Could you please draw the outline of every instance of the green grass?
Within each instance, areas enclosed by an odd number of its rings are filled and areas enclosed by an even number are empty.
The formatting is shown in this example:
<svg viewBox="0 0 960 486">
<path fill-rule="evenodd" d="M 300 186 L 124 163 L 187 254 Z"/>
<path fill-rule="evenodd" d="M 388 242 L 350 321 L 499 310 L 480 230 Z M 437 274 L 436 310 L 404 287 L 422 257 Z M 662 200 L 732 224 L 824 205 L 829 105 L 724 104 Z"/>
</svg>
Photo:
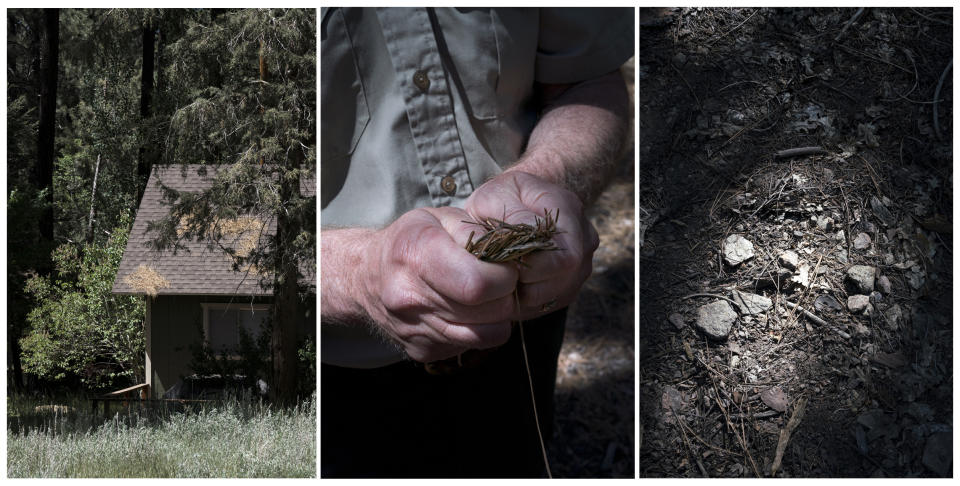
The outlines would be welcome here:
<svg viewBox="0 0 960 486">
<path fill-rule="evenodd" d="M 115 404 L 112 417 L 105 418 L 92 416 L 88 403 L 76 401 L 68 409 L 37 406 L 57 402 L 32 400 L 21 397 L 8 397 L 7 464 L 8 478 L 35 477 L 316 477 L 316 401 L 314 397 L 293 408 L 281 409 L 257 402 L 230 401 L 193 410 L 118 411 Z"/>
</svg>

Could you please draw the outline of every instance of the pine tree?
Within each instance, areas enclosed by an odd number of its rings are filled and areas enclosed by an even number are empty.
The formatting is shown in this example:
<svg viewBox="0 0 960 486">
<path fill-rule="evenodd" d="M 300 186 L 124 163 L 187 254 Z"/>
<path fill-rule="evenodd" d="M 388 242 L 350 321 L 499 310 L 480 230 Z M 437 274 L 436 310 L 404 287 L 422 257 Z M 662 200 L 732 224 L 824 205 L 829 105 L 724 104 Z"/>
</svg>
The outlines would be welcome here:
<svg viewBox="0 0 960 486">
<path fill-rule="evenodd" d="M 286 10 L 235 10 L 189 22 L 184 35 L 166 48 L 170 61 L 165 76 L 177 108 L 172 117 L 164 159 L 170 163 L 197 163 L 219 167 L 212 187 L 201 194 L 190 194 L 164 188 L 165 197 L 172 209 L 169 217 L 150 226 L 157 236 L 154 242 L 157 249 L 177 248 L 178 238 L 204 239 L 219 247 L 218 235 L 208 230 L 218 222 L 246 215 L 265 221 L 276 220 L 277 231 L 273 238 L 247 254 L 233 253 L 235 269 L 261 269 L 261 285 L 273 291 L 275 304 L 272 319 L 272 390 L 279 401 L 292 402 L 296 392 L 296 322 L 302 318 L 307 291 L 301 287 L 301 270 L 315 266 L 315 197 L 303 197 L 300 190 L 301 182 L 315 173 L 315 15 L 313 10 L 292 9 Z"/>
</svg>

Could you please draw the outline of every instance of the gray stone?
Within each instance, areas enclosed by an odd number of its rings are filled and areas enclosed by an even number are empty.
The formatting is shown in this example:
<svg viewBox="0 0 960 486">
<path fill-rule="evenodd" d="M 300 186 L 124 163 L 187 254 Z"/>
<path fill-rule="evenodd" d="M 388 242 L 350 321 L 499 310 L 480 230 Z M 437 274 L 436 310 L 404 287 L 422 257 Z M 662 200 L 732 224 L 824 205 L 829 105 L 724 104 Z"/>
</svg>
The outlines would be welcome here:
<svg viewBox="0 0 960 486">
<path fill-rule="evenodd" d="M 753 244 L 741 236 L 736 234 L 728 236 L 724 241 L 723 246 L 723 253 L 724 259 L 728 265 L 735 266 L 754 257 Z"/>
<path fill-rule="evenodd" d="M 830 232 L 833 228 L 834 222 L 833 218 L 828 217 L 820 215 L 822 216 L 817 217 L 816 223 L 818 228 L 825 232 Z"/>
<path fill-rule="evenodd" d="M 882 292 L 887 295 L 891 294 L 892 286 L 890 281 L 887 276 L 884 275 L 879 278 L 876 283 L 880 290 Z"/>
<path fill-rule="evenodd" d="M 841 311 L 842 307 L 836 298 L 828 294 L 824 294 L 817 297 L 814 302 L 815 309 L 821 312 L 829 311 L 834 312 Z"/>
<path fill-rule="evenodd" d="M 736 291 L 731 292 L 731 299 L 736 302 L 742 315 L 749 315 L 760 314 L 772 307 L 772 302 L 769 298 L 755 294 Z"/>
<path fill-rule="evenodd" d="M 733 308 L 725 301 L 717 301 L 703 305 L 697 309 L 697 318 L 695 322 L 696 328 L 700 330 L 709 337 L 718 340 L 725 340 L 728 336 L 731 329 L 737 318 L 737 315 Z"/>
<path fill-rule="evenodd" d="M 871 240 L 869 235 L 865 233 L 859 233 L 856 237 L 853 243 L 855 249 L 862 250 L 869 248 L 871 244 Z"/>
<path fill-rule="evenodd" d="M 799 257 L 797 253 L 791 250 L 787 250 L 779 256 L 779 262 L 782 266 L 791 270 L 795 270 L 799 264 Z"/>
<path fill-rule="evenodd" d="M 847 306 L 850 311 L 856 314 L 861 313 L 865 311 L 870 307 L 870 303 L 869 296 L 863 295 L 853 295 L 848 297 Z"/>
<path fill-rule="evenodd" d="M 669 322 L 674 325 L 674 327 L 681 331 L 685 326 L 685 321 L 682 315 L 678 313 L 672 313 L 668 318 Z"/>
<path fill-rule="evenodd" d="M 903 313 L 902 309 L 899 304 L 895 304 L 884 313 L 887 322 L 891 330 L 897 330 L 900 326 L 903 319 Z"/>
<path fill-rule="evenodd" d="M 857 292 L 864 294 L 868 294 L 874 290 L 876 272 L 876 268 L 870 266 L 860 265 L 853 265 L 847 272 L 847 280 Z"/>
</svg>

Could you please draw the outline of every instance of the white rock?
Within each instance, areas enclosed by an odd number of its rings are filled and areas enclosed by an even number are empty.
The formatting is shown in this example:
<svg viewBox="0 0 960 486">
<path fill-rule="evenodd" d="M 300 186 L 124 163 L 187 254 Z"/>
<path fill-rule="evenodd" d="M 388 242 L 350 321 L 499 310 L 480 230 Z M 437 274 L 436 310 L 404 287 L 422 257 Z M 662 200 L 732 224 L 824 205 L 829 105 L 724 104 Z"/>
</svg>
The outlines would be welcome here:
<svg viewBox="0 0 960 486">
<path fill-rule="evenodd" d="M 724 259 L 728 265 L 735 266 L 754 257 L 753 244 L 749 241 L 739 235 L 734 234 L 729 236 L 724 240 L 723 247 L 723 253 Z"/>
<path fill-rule="evenodd" d="M 810 271 L 809 265 L 803 264 L 797 268 L 797 273 L 790 278 L 790 282 L 794 285 L 798 285 L 804 288 L 809 287 L 810 283 L 809 275 Z"/>
<path fill-rule="evenodd" d="M 850 311 L 856 314 L 866 311 L 870 304 L 869 296 L 865 295 L 853 295 L 848 297 L 847 306 Z"/>
<path fill-rule="evenodd" d="M 755 294 L 736 291 L 731 292 L 731 299 L 736 302 L 742 314 L 746 316 L 762 313 L 772 307 L 772 302 L 770 298 Z"/>
<path fill-rule="evenodd" d="M 855 249 L 862 250 L 869 248 L 871 244 L 871 240 L 868 234 L 864 233 L 859 233 L 856 237 L 853 243 Z"/>
<path fill-rule="evenodd" d="M 857 292 L 864 294 L 868 294 L 874 290 L 876 272 L 876 268 L 870 266 L 860 265 L 853 265 L 847 272 L 847 280 Z"/>
<path fill-rule="evenodd" d="M 779 261 L 781 265 L 791 270 L 795 270 L 799 264 L 799 257 L 797 253 L 791 250 L 787 250 L 782 253 L 779 257 Z"/>
</svg>

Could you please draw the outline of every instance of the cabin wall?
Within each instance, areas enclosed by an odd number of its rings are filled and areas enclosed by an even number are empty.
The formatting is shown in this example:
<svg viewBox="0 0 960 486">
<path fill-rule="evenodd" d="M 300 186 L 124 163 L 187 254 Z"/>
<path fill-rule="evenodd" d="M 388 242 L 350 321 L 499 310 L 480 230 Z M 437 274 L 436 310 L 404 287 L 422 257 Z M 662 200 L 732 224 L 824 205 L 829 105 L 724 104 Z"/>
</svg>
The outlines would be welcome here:
<svg viewBox="0 0 960 486">
<path fill-rule="evenodd" d="M 149 365 L 151 392 L 152 398 L 160 398 L 166 390 L 173 386 L 183 377 L 195 373 L 190 367 L 193 356 L 192 347 L 202 344 L 203 317 L 201 303 L 227 303 L 231 302 L 241 305 L 249 302 L 249 297 L 165 296 L 161 295 L 153 299 L 148 306 L 149 315 L 147 358 Z M 255 303 L 269 303 L 269 299 L 259 298 Z"/>
<path fill-rule="evenodd" d="M 147 354 L 146 359 L 152 398 L 159 398 L 183 377 L 195 373 L 190 367 L 193 358 L 192 347 L 201 344 L 203 326 L 202 303 L 232 303 L 240 305 L 250 302 L 249 297 L 168 296 L 162 295 L 152 299 L 148 298 L 145 328 L 146 336 Z M 302 309 L 303 320 L 298 327 L 298 339 L 316 335 L 316 300 L 314 296 Z M 256 304 L 269 304 L 272 299 L 268 297 L 254 299 Z"/>
</svg>

